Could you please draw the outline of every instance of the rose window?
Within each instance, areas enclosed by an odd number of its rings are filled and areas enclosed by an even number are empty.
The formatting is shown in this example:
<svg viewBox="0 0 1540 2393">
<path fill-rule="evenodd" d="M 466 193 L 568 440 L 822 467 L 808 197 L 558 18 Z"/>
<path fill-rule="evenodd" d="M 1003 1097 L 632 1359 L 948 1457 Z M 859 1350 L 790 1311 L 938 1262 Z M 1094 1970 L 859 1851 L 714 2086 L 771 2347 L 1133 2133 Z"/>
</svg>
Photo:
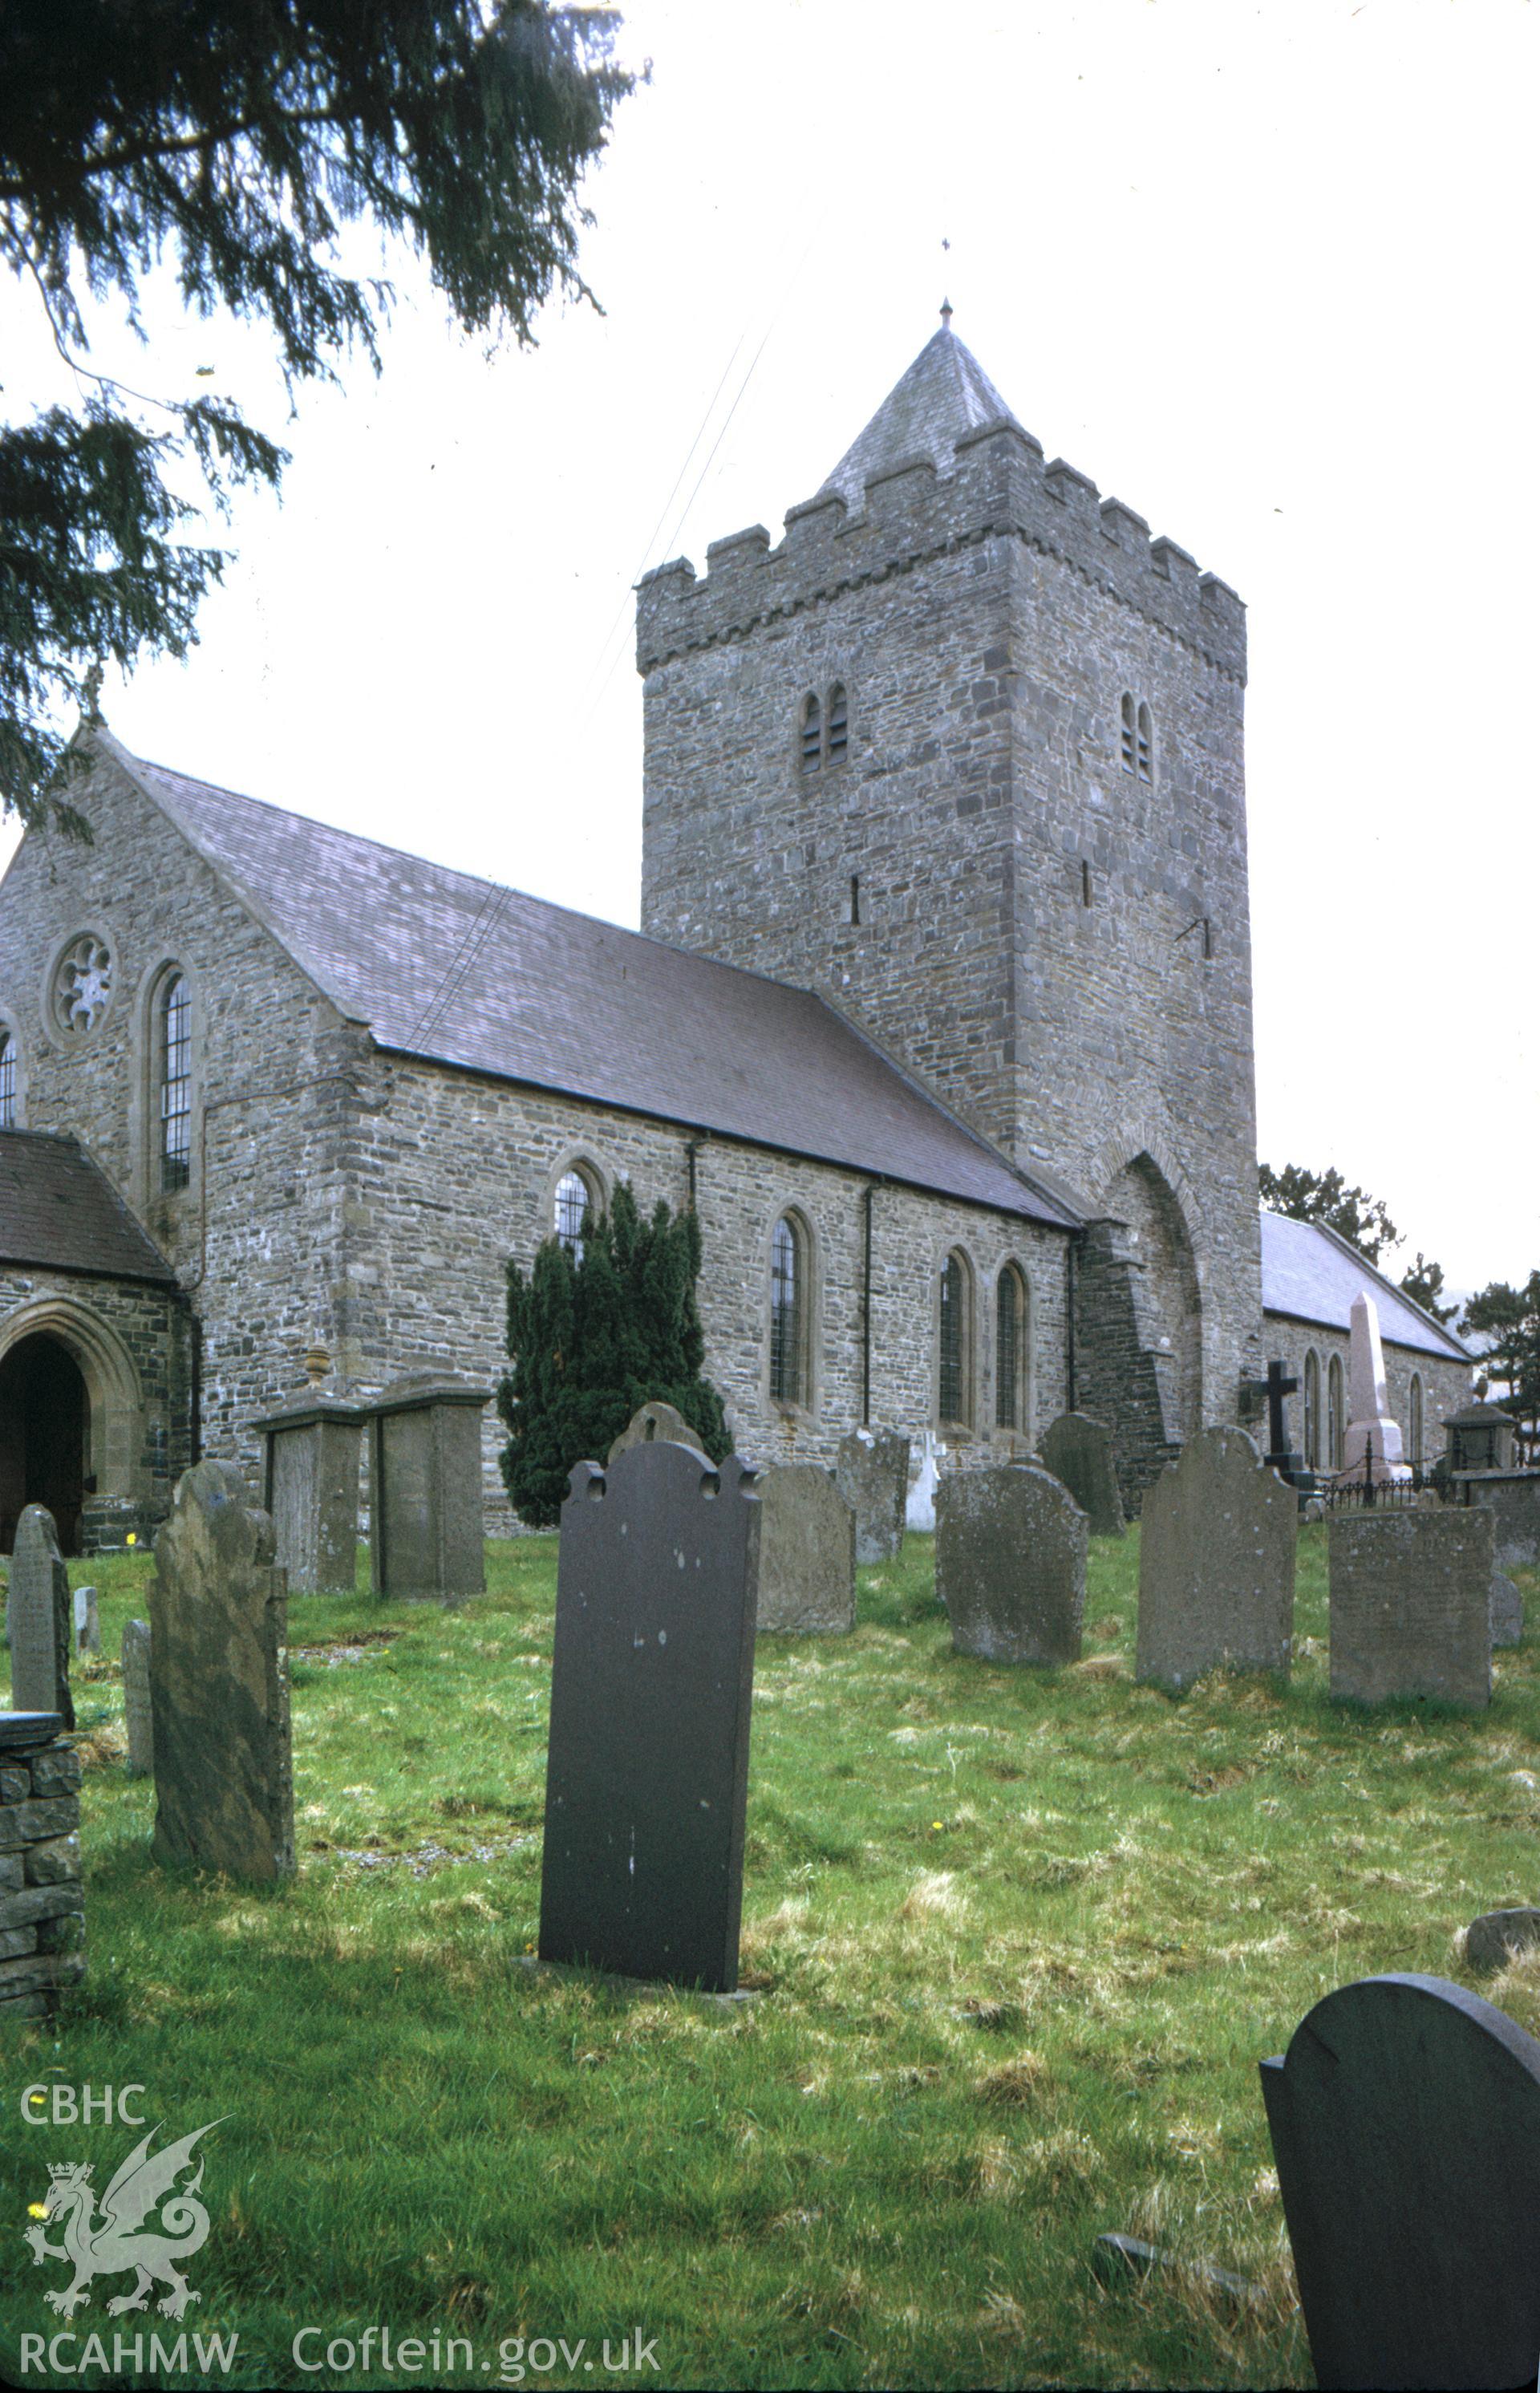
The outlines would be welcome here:
<svg viewBox="0 0 1540 2393">
<path fill-rule="evenodd" d="M 112 957 L 104 940 L 89 932 L 74 939 L 60 961 L 54 979 L 53 1004 L 57 1027 L 69 1036 L 85 1036 L 97 1028 L 106 1015 L 111 994 Z"/>
</svg>

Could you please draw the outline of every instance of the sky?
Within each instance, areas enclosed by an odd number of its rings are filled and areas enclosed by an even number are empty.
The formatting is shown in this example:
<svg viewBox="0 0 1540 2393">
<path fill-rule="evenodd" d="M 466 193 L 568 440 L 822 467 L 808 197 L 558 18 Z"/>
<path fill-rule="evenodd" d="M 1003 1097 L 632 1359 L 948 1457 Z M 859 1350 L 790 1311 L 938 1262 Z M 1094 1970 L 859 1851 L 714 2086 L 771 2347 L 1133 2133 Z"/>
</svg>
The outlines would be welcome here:
<svg viewBox="0 0 1540 2393">
<path fill-rule="evenodd" d="M 1399 1227 L 1464 1290 L 1540 1265 L 1540 1041 L 1527 961 L 1540 931 L 1533 367 L 1537 14 L 1524 0 L 953 0 L 945 11 L 895 0 L 633 0 L 620 46 L 650 78 L 619 109 L 609 152 L 586 182 L 581 269 L 601 307 L 554 302 L 527 350 L 465 340 L 409 254 L 387 255 L 398 294 L 378 381 L 360 359 L 288 408 L 261 328 L 185 318 L 168 275 L 152 281 L 141 348 L 108 311 L 92 318 L 92 363 L 151 392 L 230 391 L 293 451 L 281 499 L 254 495 L 218 534 L 237 553 L 188 662 L 152 661 L 102 693 L 109 726 L 136 753 L 633 927 L 639 918 L 641 702 L 632 658 L 632 587 L 642 569 L 757 521 L 771 528 L 816 488 L 934 328 L 940 303 L 1025 427 L 1237 589 L 1248 606 L 1247 767 L 1260 1155 L 1344 1174 L 1385 1200 Z M 20 283 L 0 290 L 0 378 L 9 418 L 74 391 Z"/>
</svg>

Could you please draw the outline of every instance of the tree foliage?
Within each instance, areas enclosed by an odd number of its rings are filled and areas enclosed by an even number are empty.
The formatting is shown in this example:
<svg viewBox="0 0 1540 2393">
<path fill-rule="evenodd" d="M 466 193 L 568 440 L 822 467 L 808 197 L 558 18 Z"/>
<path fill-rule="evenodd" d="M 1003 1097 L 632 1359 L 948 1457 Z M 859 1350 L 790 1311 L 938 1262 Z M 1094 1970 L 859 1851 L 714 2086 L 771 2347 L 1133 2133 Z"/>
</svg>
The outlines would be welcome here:
<svg viewBox="0 0 1540 2393">
<path fill-rule="evenodd" d="M 1322 1175 L 1291 1164 L 1277 1172 L 1262 1163 L 1259 1174 L 1260 1199 L 1270 1210 L 1300 1221 L 1319 1223 L 1334 1230 L 1377 1266 L 1384 1250 L 1400 1243 L 1400 1235 L 1384 1204 L 1359 1186 L 1348 1187 L 1340 1171 L 1334 1169 Z"/>
<path fill-rule="evenodd" d="M 1444 1274 L 1441 1265 L 1425 1258 L 1419 1249 L 1414 1263 L 1404 1272 L 1399 1284 L 1403 1292 L 1436 1321 L 1445 1325 L 1455 1319 L 1460 1309 L 1458 1302 L 1443 1303 Z"/>
<path fill-rule="evenodd" d="M 333 375 L 342 352 L 359 347 L 376 368 L 389 285 L 345 271 L 336 242 L 342 227 L 364 218 L 421 254 L 459 323 L 475 333 L 530 341 L 533 316 L 554 288 L 590 297 L 577 265 L 579 177 L 603 147 L 612 109 L 631 80 L 611 63 L 612 11 L 525 0 L 63 0 L 0 8 L 0 258 L 44 306 L 59 349 L 76 365 L 87 346 L 83 296 L 122 302 L 138 331 L 141 279 L 162 256 L 172 259 L 184 302 L 202 316 L 225 308 L 270 327 L 287 386 Z M 186 655 L 199 600 L 225 570 L 227 551 L 177 535 L 198 511 L 184 492 L 187 469 L 220 511 L 242 482 L 279 483 L 287 455 L 227 398 L 149 399 L 79 368 L 93 395 L 0 430 L 0 807 L 80 828 L 59 776 L 67 712 L 93 708 L 94 680 L 108 659 L 126 671 L 142 652 Z"/>
<path fill-rule="evenodd" d="M 542 1243 L 528 1280 L 516 1263 L 508 1264 L 508 1347 L 514 1366 L 498 1390 L 499 1411 L 511 1432 L 502 1466 L 511 1500 L 523 1519 L 540 1528 L 556 1524 L 572 1468 L 582 1459 L 601 1459 L 638 1407 L 650 1400 L 669 1402 L 694 1426 L 711 1458 L 721 1460 L 730 1448 L 721 1399 L 701 1373 L 705 1344 L 694 1292 L 702 1259 L 698 1224 L 692 1210 L 674 1217 L 661 1199 L 645 1223 L 631 1191 L 621 1183 L 606 1216 L 584 1225 L 581 1260 L 555 1236 Z"/>
<path fill-rule="evenodd" d="M 1505 1282 L 1493 1282 L 1468 1301 L 1463 1328 L 1471 1339 L 1486 1340 L 1481 1356 L 1491 1378 L 1506 1384 L 1505 1406 L 1528 1427 L 1531 1436 L 1540 1435 L 1540 1271 L 1536 1269 L 1520 1288 Z"/>
</svg>

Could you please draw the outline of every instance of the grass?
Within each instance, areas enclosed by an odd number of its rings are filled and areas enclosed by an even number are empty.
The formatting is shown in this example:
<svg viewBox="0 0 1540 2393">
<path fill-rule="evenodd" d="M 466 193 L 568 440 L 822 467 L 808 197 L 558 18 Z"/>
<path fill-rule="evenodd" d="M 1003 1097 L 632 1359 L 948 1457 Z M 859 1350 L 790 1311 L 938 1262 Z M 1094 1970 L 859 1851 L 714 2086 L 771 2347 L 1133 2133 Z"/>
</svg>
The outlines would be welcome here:
<svg viewBox="0 0 1540 2393">
<path fill-rule="evenodd" d="M 278 1892 L 161 1871 L 149 1859 L 151 1788 L 124 1777 L 117 1649 L 124 1619 L 146 1609 L 147 1558 L 97 1559 L 104 1653 L 77 1675 L 90 1971 L 55 2025 L 6 2027 L 0 2140 L 11 2221 L 46 2190 L 47 2162 L 93 2158 L 99 2189 L 135 2139 L 122 2125 L 23 2126 L 17 2098 L 28 2083 L 138 2085 L 168 2139 L 223 2116 L 205 2151 L 212 2236 L 189 2271 L 202 2297 L 183 2326 L 241 2338 L 231 2371 L 163 2381 L 399 2386 L 377 2362 L 304 2373 L 291 2355 L 296 2329 L 320 2327 L 305 2357 L 372 2326 L 441 2344 L 423 2380 L 762 2386 L 1310 2385 L 1255 2066 L 1329 1987 L 1377 1970 L 1466 1976 L 1457 1931 L 1480 1910 L 1532 1900 L 1540 1799 L 1540 1678 L 1531 1645 L 1499 1655 L 1492 1710 L 1476 1720 L 1410 1703 L 1365 1714 L 1327 1699 L 1324 1532 L 1302 1533 L 1294 1681 L 1212 1679 L 1179 1702 L 1131 1682 L 1138 1541 L 1092 1543 L 1085 1661 L 1055 1674 L 995 1668 L 954 1656 L 932 1588 L 932 1541 L 910 1537 L 899 1565 L 861 1573 L 860 1627 L 848 1640 L 762 1640 L 757 1655 L 740 2004 L 534 1969 L 555 1539 L 490 1545 L 488 1596 L 456 1613 L 300 1597 L 291 1602 L 298 1880 Z M 1090 2264 L 1103 2230 L 1129 2230 L 1253 2280 L 1258 2299 L 1239 2304 L 1194 2276 L 1103 2286 Z M 0 2240 L 0 2356 L 14 2377 L 19 2335 L 59 2331 L 43 2291 L 62 2282 L 9 2230 Z M 1520 1964 L 1483 1991 L 1540 2033 L 1540 1972 Z M 107 2320 L 108 2280 L 73 2331 L 173 2330 L 158 2316 Z M 658 2369 L 584 2366 L 641 2329 Z M 585 2337 L 574 2368 L 540 2344 Z M 158 2381 L 130 2363 L 90 2383 Z"/>
</svg>

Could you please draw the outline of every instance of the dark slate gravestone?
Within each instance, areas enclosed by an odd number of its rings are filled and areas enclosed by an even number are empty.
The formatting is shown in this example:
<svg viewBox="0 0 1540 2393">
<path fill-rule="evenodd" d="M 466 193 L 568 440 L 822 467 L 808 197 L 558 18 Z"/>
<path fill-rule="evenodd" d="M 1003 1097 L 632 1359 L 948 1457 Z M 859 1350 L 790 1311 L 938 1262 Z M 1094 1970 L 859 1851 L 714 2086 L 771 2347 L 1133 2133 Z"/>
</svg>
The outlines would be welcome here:
<svg viewBox="0 0 1540 2393">
<path fill-rule="evenodd" d="M 291 1733 L 284 1572 L 273 1563 L 274 1537 L 269 1516 L 247 1505 L 242 1480 L 232 1466 L 204 1460 L 184 1474 L 177 1484 L 172 1516 L 156 1536 L 150 1606 L 150 1663 L 156 1814 L 152 1850 L 156 1859 L 261 1881 L 287 1875 L 294 1869 Z"/>
<path fill-rule="evenodd" d="M 898 1558 L 905 1532 L 911 1441 L 900 1432 L 862 1428 L 850 1432 L 841 1442 L 837 1452 L 836 1477 L 838 1488 L 855 1516 L 855 1558 L 859 1564 L 875 1564 Z"/>
<path fill-rule="evenodd" d="M 1087 1517 L 1090 1536 L 1122 1537 L 1127 1532 L 1116 1470 L 1116 1447 L 1110 1428 L 1079 1411 L 1062 1414 L 1051 1425 L 1041 1442 L 1041 1464 L 1063 1482 Z"/>
<path fill-rule="evenodd" d="M 752 1473 L 735 1455 L 716 1468 L 684 1445 L 659 1439 L 623 1451 L 607 1472 L 589 1462 L 576 1466 L 561 1518 L 539 1947 L 541 1957 L 730 1993 L 737 1987 L 760 1521 Z"/>
<path fill-rule="evenodd" d="M 59 1713 L 68 1730 L 75 1725 L 67 1671 L 73 1635 L 67 1567 L 60 1556 L 53 1515 L 41 1505 L 29 1505 L 21 1511 L 15 1535 L 8 1586 L 7 1617 L 11 1655 L 12 1709 L 20 1713 Z"/>
<path fill-rule="evenodd" d="M 1034 1465 L 1009 1465 L 974 1471 L 950 1471 L 940 1481 L 936 1501 L 935 1587 L 949 1618 L 955 1650 L 993 1663 L 1051 1666 L 1073 1663 L 1080 1657 L 1088 1536 L 1086 1517 L 1057 1476 Z"/>
<path fill-rule="evenodd" d="M 1260 2063 L 1263 2095 L 1316 2380 L 1321 2388 L 1506 2388 L 1534 2385 L 1540 2352 L 1540 2045 L 1481 1997 L 1438 1978 L 1407 1975 L 1367 1979 L 1327 1994 L 1298 2026 L 1286 2057 Z"/>
</svg>

